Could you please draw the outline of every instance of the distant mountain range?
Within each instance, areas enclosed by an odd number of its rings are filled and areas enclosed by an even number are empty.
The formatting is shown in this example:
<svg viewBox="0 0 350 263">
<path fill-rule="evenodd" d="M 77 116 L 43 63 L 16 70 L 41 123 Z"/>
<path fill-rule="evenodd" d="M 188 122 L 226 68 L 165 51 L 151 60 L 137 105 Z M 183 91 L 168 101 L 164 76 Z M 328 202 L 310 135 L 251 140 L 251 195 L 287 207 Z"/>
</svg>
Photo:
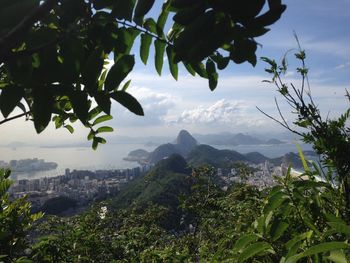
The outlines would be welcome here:
<svg viewBox="0 0 350 263">
<path fill-rule="evenodd" d="M 226 145 L 230 146 L 245 145 L 260 145 L 264 144 L 269 145 L 283 144 L 286 143 L 282 141 L 277 139 L 270 139 L 266 140 L 258 138 L 257 137 L 241 133 L 236 134 L 228 133 L 221 133 L 219 134 L 206 134 L 208 135 L 195 134 L 193 135 L 199 142 L 203 144 L 216 145 Z"/>
<path fill-rule="evenodd" d="M 174 143 L 168 143 L 160 145 L 152 152 L 148 152 L 142 149 L 140 149 L 130 152 L 128 156 L 123 159 L 130 161 L 136 161 L 140 163 L 146 163 L 155 164 L 161 160 L 165 159 L 174 154 L 178 154 L 184 157 L 190 165 L 197 166 L 208 164 L 217 167 L 225 167 L 235 162 L 240 162 L 244 161 L 254 163 L 256 164 L 268 161 L 276 165 L 280 165 L 282 163 L 292 164 L 293 167 L 298 168 L 303 166 L 298 155 L 294 153 L 289 153 L 277 158 L 269 158 L 257 152 L 253 152 L 244 154 L 231 150 L 220 150 L 205 144 L 198 144 L 197 140 L 186 130 L 181 130 Z M 240 134 L 231 137 L 233 143 L 234 140 L 239 140 L 244 143 L 248 143 L 248 141 L 255 144 L 262 141 L 254 138 L 248 135 Z M 273 138 L 271 142 L 278 143 Z"/>
<path fill-rule="evenodd" d="M 192 134 L 199 144 L 220 145 L 236 146 L 237 145 L 258 145 L 265 144 L 269 145 L 276 144 L 282 144 L 291 139 L 291 135 L 282 133 L 273 135 L 274 138 L 271 139 L 270 136 L 262 134 L 256 135 L 251 135 L 240 133 L 236 134 L 228 132 L 212 134 Z M 159 136 L 148 136 L 142 137 L 140 136 L 136 137 L 116 135 L 108 137 L 108 144 L 143 144 L 147 147 L 154 147 L 171 141 L 171 137 Z M 63 141 L 55 143 L 48 142 L 44 144 L 39 144 L 16 141 L 0 145 L 0 146 L 5 147 L 18 148 L 31 146 L 31 147 L 54 148 L 73 148 L 84 147 L 90 148 L 91 144 L 86 141 L 77 141 L 68 143 Z"/>
<path fill-rule="evenodd" d="M 178 135 L 174 142 L 175 143 L 169 143 L 163 144 L 159 146 L 152 152 L 148 152 L 142 149 L 140 149 L 130 152 L 127 157 L 124 158 L 124 160 L 131 161 L 137 161 L 141 163 L 145 162 L 154 164 L 167 157 L 173 154 L 179 154 L 182 156 L 186 157 L 189 153 L 192 150 L 198 145 L 197 141 L 192 136 L 189 132 L 185 130 L 181 130 Z"/>
</svg>

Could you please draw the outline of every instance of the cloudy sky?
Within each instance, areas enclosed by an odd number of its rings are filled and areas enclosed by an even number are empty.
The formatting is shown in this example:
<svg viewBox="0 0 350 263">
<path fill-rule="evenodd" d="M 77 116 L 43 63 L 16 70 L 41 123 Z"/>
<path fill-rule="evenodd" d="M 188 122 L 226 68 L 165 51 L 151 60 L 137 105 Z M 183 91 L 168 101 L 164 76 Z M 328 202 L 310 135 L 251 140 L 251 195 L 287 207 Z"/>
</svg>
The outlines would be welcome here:
<svg viewBox="0 0 350 263">
<path fill-rule="evenodd" d="M 191 77 L 182 68 L 178 82 L 172 79 L 166 69 L 161 77 L 157 76 L 151 60 L 146 68 L 139 60 L 130 78 L 133 81 L 129 90 L 143 105 L 146 117 L 138 117 L 129 112 L 118 105 L 113 105 L 113 114 L 114 118 L 109 124 L 115 128 L 113 135 L 146 136 L 151 135 L 174 136 L 180 129 L 185 128 L 194 133 L 235 132 L 262 132 L 267 133 L 282 130 L 281 128 L 256 110 L 256 105 L 271 114 L 276 114 L 274 103 L 275 96 L 279 99 L 274 87 L 261 81 L 270 77 L 264 71 L 265 64 L 260 60 L 254 69 L 250 64 L 232 65 L 220 73 L 219 87 L 213 92 L 209 90 L 207 82 L 199 77 Z M 307 51 L 307 63 L 310 70 L 310 81 L 313 94 L 322 111 L 330 116 L 335 116 L 345 110 L 350 105 L 344 97 L 345 89 L 350 89 L 350 79 L 349 75 L 350 67 L 350 0 L 339 0 L 335 1 L 321 0 L 290 0 L 284 1 L 287 5 L 287 10 L 279 21 L 271 27 L 271 31 L 266 35 L 256 40 L 263 45 L 257 52 L 258 57 L 265 56 L 279 60 L 285 52 L 298 47 L 292 33 L 297 33 L 302 46 Z M 75 135 L 71 135 L 65 130 L 56 130 L 51 126 L 39 136 L 35 134 L 32 123 L 19 120 L 0 126 L 0 144 L 11 141 L 27 141 L 40 143 L 59 142 L 84 141 L 88 132 L 76 124 L 77 131 Z M 289 81 L 296 83 L 300 82 L 293 68 L 293 49 L 289 57 L 291 68 L 287 75 Z M 288 120 L 293 120 L 287 107 L 282 105 L 282 109 L 285 113 Z"/>
</svg>

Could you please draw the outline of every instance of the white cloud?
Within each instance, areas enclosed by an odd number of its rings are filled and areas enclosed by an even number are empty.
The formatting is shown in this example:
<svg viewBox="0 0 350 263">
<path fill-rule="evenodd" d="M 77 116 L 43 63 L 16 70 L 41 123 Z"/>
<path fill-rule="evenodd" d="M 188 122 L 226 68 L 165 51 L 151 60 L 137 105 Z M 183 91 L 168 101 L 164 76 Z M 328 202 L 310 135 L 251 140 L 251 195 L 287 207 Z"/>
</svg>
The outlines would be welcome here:
<svg viewBox="0 0 350 263">
<path fill-rule="evenodd" d="M 177 98 L 173 96 L 168 93 L 163 93 L 157 92 L 145 87 L 137 87 L 133 86 L 128 90 L 141 104 L 144 110 L 145 116 L 143 117 L 136 116 L 128 111 L 127 109 L 123 108 L 119 105 L 115 105 L 113 110 L 118 124 L 117 126 L 148 126 L 161 125 L 165 123 L 169 112 L 176 104 Z"/>
<path fill-rule="evenodd" d="M 350 67 L 350 61 L 348 61 L 335 67 L 336 71 L 337 70 L 345 69 Z"/>
<path fill-rule="evenodd" d="M 263 116 L 258 114 L 254 107 L 250 102 L 244 101 L 230 101 L 223 99 L 218 101 L 211 105 L 201 105 L 193 109 L 185 110 L 181 115 L 176 122 L 177 124 L 208 125 L 220 126 L 228 128 L 254 128 L 262 126 L 266 124 L 266 120 Z"/>
</svg>

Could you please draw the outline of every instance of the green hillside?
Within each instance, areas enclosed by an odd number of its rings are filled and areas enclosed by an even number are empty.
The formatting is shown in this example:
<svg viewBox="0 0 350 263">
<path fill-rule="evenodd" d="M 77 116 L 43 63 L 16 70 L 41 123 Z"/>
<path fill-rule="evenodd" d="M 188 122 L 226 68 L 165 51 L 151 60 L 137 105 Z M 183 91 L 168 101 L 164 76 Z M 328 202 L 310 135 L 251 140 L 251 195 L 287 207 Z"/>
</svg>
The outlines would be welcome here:
<svg viewBox="0 0 350 263">
<path fill-rule="evenodd" d="M 161 223 L 167 228 L 172 228 L 177 225 L 181 215 L 178 207 L 179 205 L 179 196 L 188 193 L 190 189 L 189 179 L 190 169 L 188 169 L 187 164 L 183 157 L 179 155 L 173 155 L 168 158 L 161 161 L 147 174 L 136 179 L 125 185 L 121 191 L 111 202 L 112 207 L 116 209 L 126 208 L 132 205 L 134 205 L 141 210 L 151 203 L 152 203 L 166 207 L 168 211 L 167 215 Z"/>
<path fill-rule="evenodd" d="M 189 154 L 187 159 L 188 163 L 196 167 L 204 165 L 210 165 L 216 167 L 225 167 L 230 164 L 239 161 L 244 161 L 248 159 L 245 156 L 235 151 L 229 150 L 219 150 L 211 146 L 207 145 L 200 145 L 193 149 Z"/>
</svg>

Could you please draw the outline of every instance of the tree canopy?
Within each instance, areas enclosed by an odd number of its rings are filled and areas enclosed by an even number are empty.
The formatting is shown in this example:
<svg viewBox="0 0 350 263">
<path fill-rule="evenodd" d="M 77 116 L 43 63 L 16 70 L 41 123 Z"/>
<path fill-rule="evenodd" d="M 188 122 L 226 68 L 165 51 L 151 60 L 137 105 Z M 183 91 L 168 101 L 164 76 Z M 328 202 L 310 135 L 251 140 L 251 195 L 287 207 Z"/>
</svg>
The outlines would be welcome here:
<svg viewBox="0 0 350 263">
<path fill-rule="evenodd" d="M 241 1 L 222 0 L 218 1 L 206 0 L 167 0 L 156 13 L 157 17 L 149 15 L 151 8 L 157 8 L 154 0 L 28 0 L 0 0 L 0 109 L 4 118 L 0 124 L 22 116 L 33 121 L 35 129 L 38 133 L 42 132 L 52 119 L 57 129 L 63 127 L 73 132 L 72 122 L 79 120 L 90 130 L 88 137 L 93 143 L 93 148 L 106 141 L 98 134 L 112 131 L 112 127 L 104 126 L 97 127 L 103 122 L 111 119 L 111 102 L 116 101 L 137 115 L 143 115 L 142 106 L 126 91 L 131 81 L 126 78 L 133 69 L 135 62 L 135 56 L 132 52 L 134 44 L 140 41 L 138 57 L 147 65 L 151 47 L 155 50 L 154 62 L 157 73 L 161 76 L 163 65 L 163 57 L 167 55 L 170 71 L 174 79 L 178 79 L 178 65 L 182 63 L 189 73 L 208 79 L 210 89 L 214 90 L 217 86 L 218 76 L 217 70 L 222 70 L 231 62 L 238 64 L 246 61 L 255 66 L 257 43 L 254 38 L 268 33 L 267 27 L 279 19 L 286 7 L 280 0 L 263 0 Z M 18 106 L 24 113 L 14 115 L 13 111 Z M 113 66 L 107 67 L 108 59 L 113 59 Z M 170 30 L 165 34 L 165 24 L 170 25 Z"/>
</svg>

